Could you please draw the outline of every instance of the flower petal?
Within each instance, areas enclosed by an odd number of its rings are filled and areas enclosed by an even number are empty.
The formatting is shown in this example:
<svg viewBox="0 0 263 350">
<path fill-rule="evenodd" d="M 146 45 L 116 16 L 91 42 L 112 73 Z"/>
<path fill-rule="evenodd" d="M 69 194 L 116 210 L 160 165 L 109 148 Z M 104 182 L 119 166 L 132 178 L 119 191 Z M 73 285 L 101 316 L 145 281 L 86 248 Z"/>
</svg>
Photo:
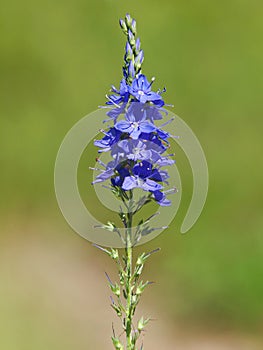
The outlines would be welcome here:
<svg viewBox="0 0 263 350">
<path fill-rule="evenodd" d="M 115 124 L 115 128 L 118 130 L 122 131 L 123 132 L 131 132 L 132 130 L 131 123 L 127 121 L 123 120 L 120 121 Z"/>
<path fill-rule="evenodd" d="M 125 178 L 123 183 L 122 185 L 122 189 L 126 190 L 130 190 L 136 188 L 137 186 L 136 178 L 132 176 L 129 176 Z"/>
<path fill-rule="evenodd" d="M 156 127 L 151 123 L 147 121 L 142 122 L 140 124 L 140 128 L 141 132 L 148 133 L 150 133 L 156 130 Z"/>
<path fill-rule="evenodd" d="M 146 179 L 146 180 L 142 186 L 142 188 L 146 191 L 153 191 L 151 192 L 162 189 L 163 187 L 163 186 L 159 184 L 152 180 L 148 179 Z"/>
</svg>

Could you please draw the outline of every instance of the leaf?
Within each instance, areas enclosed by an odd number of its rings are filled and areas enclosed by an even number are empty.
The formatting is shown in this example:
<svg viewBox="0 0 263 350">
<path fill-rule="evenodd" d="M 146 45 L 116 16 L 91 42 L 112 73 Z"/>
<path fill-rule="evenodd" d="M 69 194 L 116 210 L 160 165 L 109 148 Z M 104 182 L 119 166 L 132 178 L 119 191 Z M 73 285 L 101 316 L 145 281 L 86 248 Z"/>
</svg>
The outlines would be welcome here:
<svg viewBox="0 0 263 350">
<path fill-rule="evenodd" d="M 139 321 L 138 320 L 138 325 L 137 327 L 139 332 L 141 332 L 145 327 L 150 320 L 149 318 L 148 318 L 144 320 L 143 315 Z"/>
<path fill-rule="evenodd" d="M 117 338 L 112 336 L 112 341 L 114 346 L 116 350 L 124 350 L 124 348 L 119 339 Z"/>
</svg>

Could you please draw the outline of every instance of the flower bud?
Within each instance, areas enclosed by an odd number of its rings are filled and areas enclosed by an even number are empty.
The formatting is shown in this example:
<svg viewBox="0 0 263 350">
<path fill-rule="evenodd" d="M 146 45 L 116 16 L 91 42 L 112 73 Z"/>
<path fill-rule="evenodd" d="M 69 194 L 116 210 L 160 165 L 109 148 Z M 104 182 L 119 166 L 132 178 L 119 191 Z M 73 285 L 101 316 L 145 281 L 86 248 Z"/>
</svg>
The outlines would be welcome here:
<svg viewBox="0 0 263 350">
<path fill-rule="evenodd" d="M 142 64 L 142 63 L 144 59 L 144 53 L 142 49 L 139 53 L 139 55 L 137 56 L 141 64 Z"/>
<path fill-rule="evenodd" d="M 120 295 L 120 288 L 118 284 L 117 283 L 114 285 L 111 284 L 110 287 L 112 291 L 115 295 L 119 297 Z"/>
<path fill-rule="evenodd" d="M 125 53 L 125 57 L 126 61 L 131 61 L 131 60 L 133 56 L 133 51 L 128 41 L 126 44 Z"/>
<path fill-rule="evenodd" d="M 128 29 L 127 31 L 127 27 L 126 24 L 124 20 L 120 19 L 119 23 L 120 25 L 120 26 L 125 33 L 127 33 Z"/>
<path fill-rule="evenodd" d="M 114 346 L 116 350 L 123 350 L 124 348 L 122 344 L 120 342 L 118 338 L 112 337 L 112 341 Z"/>
<path fill-rule="evenodd" d="M 136 22 L 133 18 L 131 25 L 131 29 L 132 33 L 136 36 Z"/>
<path fill-rule="evenodd" d="M 143 60 L 144 60 L 144 54 L 142 50 L 141 50 L 138 55 L 135 59 L 135 67 L 137 71 L 141 68 Z"/>
<path fill-rule="evenodd" d="M 148 284 L 150 284 L 148 281 L 144 283 L 141 281 L 137 287 L 135 293 L 137 295 L 141 295 L 144 290 Z"/>
<path fill-rule="evenodd" d="M 135 45 L 135 39 L 134 35 L 130 29 L 129 28 L 128 35 L 128 39 L 131 46 L 134 47 Z"/>
<path fill-rule="evenodd" d="M 130 15 L 131 14 L 126 14 L 125 19 L 125 20 L 127 27 L 130 27 L 132 23 L 132 19 Z"/>
<path fill-rule="evenodd" d="M 115 249 L 112 248 L 111 252 L 111 256 L 113 260 L 118 260 L 119 256 L 118 251 L 119 250 Z"/>
<path fill-rule="evenodd" d="M 131 60 L 128 68 L 128 70 L 129 76 L 133 78 L 135 77 L 135 73 L 134 64 Z"/>
<path fill-rule="evenodd" d="M 142 318 L 138 321 L 138 324 L 137 328 L 140 333 L 145 327 L 149 321 L 151 319 L 145 319 L 145 321 L 143 317 L 140 317 Z"/>
<path fill-rule="evenodd" d="M 137 38 L 135 46 L 136 48 L 136 54 L 138 54 L 140 50 L 141 45 L 140 38 Z"/>
<path fill-rule="evenodd" d="M 136 295 L 132 295 L 132 296 L 131 300 L 132 304 L 136 304 L 138 296 Z"/>
</svg>

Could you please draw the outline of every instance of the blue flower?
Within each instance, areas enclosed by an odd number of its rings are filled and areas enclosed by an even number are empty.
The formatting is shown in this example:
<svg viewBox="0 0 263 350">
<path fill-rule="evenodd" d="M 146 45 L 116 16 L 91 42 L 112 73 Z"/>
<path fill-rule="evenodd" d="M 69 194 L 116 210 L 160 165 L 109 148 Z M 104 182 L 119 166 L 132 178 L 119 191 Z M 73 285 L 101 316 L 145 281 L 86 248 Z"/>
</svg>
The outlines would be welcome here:
<svg viewBox="0 0 263 350">
<path fill-rule="evenodd" d="M 112 148 L 111 154 L 115 159 L 123 158 L 132 160 L 136 162 L 136 161 L 141 160 L 139 161 L 145 160 L 150 162 L 155 163 L 159 161 L 163 158 L 160 154 L 159 148 L 155 144 L 143 141 L 141 140 L 125 139 L 120 141 Z"/>
<path fill-rule="evenodd" d="M 109 162 L 107 165 L 103 163 L 103 162 L 98 159 L 97 158 L 98 163 L 105 169 L 92 169 L 95 170 L 99 170 L 100 172 L 100 174 L 96 176 L 96 179 L 91 183 L 93 184 L 102 182 L 107 180 L 113 176 L 114 175 L 114 171 L 116 166 L 116 163 L 113 161 Z"/>
<path fill-rule="evenodd" d="M 167 142 L 169 141 L 167 141 L 170 136 L 169 133 L 168 133 L 163 130 L 159 128 L 156 128 L 156 132 L 159 138 L 164 141 Z"/>
<path fill-rule="evenodd" d="M 165 166 L 173 165 L 175 162 L 175 160 L 171 159 L 170 159 L 167 157 L 162 157 L 156 161 L 156 165 L 160 167 Z"/>
<path fill-rule="evenodd" d="M 132 170 L 133 175 L 125 177 L 125 178 L 122 185 L 122 189 L 127 190 L 131 190 L 135 188 L 140 188 L 146 191 L 154 192 L 163 188 L 164 187 L 157 182 L 158 181 L 162 181 L 161 175 L 160 174 L 157 169 L 153 169 L 152 164 L 146 161 L 142 161 L 134 166 Z"/>
<path fill-rule="evenodd" d="M 122 185 L 126 177 L 130 175 L 129 168 L 129 164 L 125 164 L 119 163 L 117 167 L 115 169 L 115 173 L 117 172 L 118 174 L 114 177 L 111 178 L 111 182 L 113 186 L 118 187 L 122 187 Z"/>
<path fill-rule="evenodd" d="M 94 143 L 95 146 L 102 148 L 103 149 L 98 151 L 100 152 L 105 152 L 110 150 L 112 145 L 119 141 L 122 134 L 121 131 L 117 130 L 117 129 L 113 127 L 111 128 L 110 128 L 108 132 L 104 132 L 105 136 L 100 140 L 95 140 Z"/>
<path fill-rule="evenodd" d="M 159 205 L 164 206 L 169 206 L 171 204 L 171 200 L 170 202 L 166 197 L 164 193 L 159 190 L 157 190 L 153 192 L 154 197 L 156 201 L 157 201 Z"/>
<path fill-rule="evenodd" d="M 153 132 L 151 133 L 141 133 L 139 137 L 141 139 L 146 141 L 150 141 L 152 143 L 156 144 L 158 147 L 159 152 L 162 153 L 168 148 L 163 144 L 162 140 L 158 137 L 157 133 Z M 161 151 L 162 149 L 162 152 Z"/>
<path fill-rule="evenodd" d="M 115 126 L 116 129 L 122 132 L 128 133 L 133 139 L 138 139 L 142 132 L 143 133 L 148 134 L 156 130 L 156 129 L 155 125 L 150 122 L 145 120 L 147 118 L 144 116 L 142 117 L 134 114 L 133 112 L 129 111 L 126 114 L 126 120 L 123 120 L 116 123 Z"/>
<path fill-rule="evenodd" d="M 156 105 L 160 106 L 160 107 L 164 105 L 164 101 L 162 99 L 161 95 L 152 91 L 151 90 L 152 81 L 151 83 L 149 83 L 145 75 L 141 74 L 137 77 L 137 78 L 133 80 L 132 84 L 129 90 L 130 94 L 135 97 L 138 101 L 142 103 L 151 102 Z"/>
<path fill-rule="evenodd" d="M 120 83 L 120 88 L 118 91 L 113 85 L 112 88 L 112 92 L 116 93 L 107 97 L 109 101 L 106 102 L 107 105 L 118 105 L 123 102 L 128 102 L 130 94 L 129 91 L 129 87 L 126 82 L 125 79 L 122 79 Z"/>
<path fill-rule="evenodd" d="M 117 119 L 121 113 L 122 115 L 125 111 L 125 110 L 127 103 L 123 102 L 122 104 L 115 108 L 111 108 L 109 112 L 107 112 L 107 116 L 111 117 L 110 118 L 110 120 L 113 120 L 115 124 Z M 108 121 L 109 120 L 104 120 L 104 122 Z"/>
<path fill-rule="evenodd" d="M 125 60 L 129 61 L 132 60 L 133 55 L 133 51 L 129 43 L 129 42 L 126 43 L 125 52 Z"/>
</svg>

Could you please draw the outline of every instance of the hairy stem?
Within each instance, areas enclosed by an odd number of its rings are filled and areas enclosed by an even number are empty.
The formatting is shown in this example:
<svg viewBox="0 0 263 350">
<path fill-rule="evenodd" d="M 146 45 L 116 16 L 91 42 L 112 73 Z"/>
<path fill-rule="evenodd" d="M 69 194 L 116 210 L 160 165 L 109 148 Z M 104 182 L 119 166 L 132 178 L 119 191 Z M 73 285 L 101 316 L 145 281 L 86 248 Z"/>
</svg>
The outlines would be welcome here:
<svg viewBox="0 0 263 350">
<path fill-rule="evenodd" d="M 127 215 L 128 216 L 126 234 L 126 247 L 125 251 L 126 257 L 126 294 L 127 298 L 126 307 L 126 325 L 125 329 L 126 335 L 126 342 L 127 350 L 131 350 L 133 349 L 132 338 L 132 276 L 133 272 L 132 271 L 132 241 L 131 243 L 132 237 L 132 223 L 133 215 L 130 211 Z"/>
</svg>

